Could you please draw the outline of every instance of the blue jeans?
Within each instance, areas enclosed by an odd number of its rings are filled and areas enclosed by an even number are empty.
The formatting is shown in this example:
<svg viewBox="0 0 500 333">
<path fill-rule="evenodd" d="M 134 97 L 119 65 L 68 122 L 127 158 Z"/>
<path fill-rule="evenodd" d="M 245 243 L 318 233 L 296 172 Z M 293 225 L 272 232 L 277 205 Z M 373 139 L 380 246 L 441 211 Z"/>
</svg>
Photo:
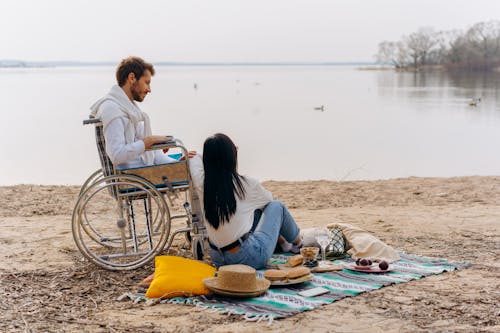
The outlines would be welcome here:
<svg viewBox="0 0 500 333">
<path fill-rule="evenodd" d="M 257 269 L 264 268 L 271 257 L 273 253 L 277 243 L 279 235 L 282 235 L 288 242 L 292 242 L 296 240 L 300 231 L 297 225 L 284 204 L 279 201 L 275 200 L 269 203 L 264 209 L 260 221 L 253 232 L 251 232 L 248 238 L 240 245 L 240 249 L 234 253 L 224 252 L 210 248 L 210 254 L 212 262 L 217 267 L 224 265 L 237 264 L 243 264 L 251 266 Z"/>
</svg>

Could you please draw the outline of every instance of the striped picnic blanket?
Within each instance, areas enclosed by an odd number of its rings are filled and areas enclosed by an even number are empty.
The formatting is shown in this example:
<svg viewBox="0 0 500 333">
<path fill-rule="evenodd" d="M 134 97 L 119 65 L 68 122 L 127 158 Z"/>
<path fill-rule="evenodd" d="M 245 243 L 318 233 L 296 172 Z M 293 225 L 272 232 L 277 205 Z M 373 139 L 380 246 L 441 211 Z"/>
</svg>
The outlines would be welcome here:
<svg viewBox="0 0 500 333">
<path fill-rule="evenodd" d="M 305 283 L 283 287 L 272 287 L 263 296 L 252 298 L 232 298 L 215 295 L 192 297 L 179 297 L 168 300 L 163 300 L 159 303 L 170 303 L 191 305 L 206 309 L 242 315 L 248 320 L 270 320 L 287 317 L 301 312 L 311 310 L 322 305 L 329 304 L 346 297 L 350 297 L 394 284 L 401 283 L 431 275 L 440 274 L 444 272 L 460 269 L 470 266 L 470 263 L 449 261 L 444 259 L 425 257 L 400 253 L 401 259 L 391 264 L 393 270 L 387 273 L 375 274 L 364 273 L 345 269 L 340 271 L 313 274 L 313 279 Z M 330 293 L 315 297 L 304 297 L 297 295 L 297 292 L 314 287 L 323 287 L 329 289 Z M 278 254 L 272 257 L 271 263 L 276 264 L 286 263 L 287 256 Z M 149 301 L 144 296 L 138 295 L 127 294 L 123 295 L 137 301 Z M 354 262 L 350 257 L 334 261 L 335 264 L 344 264 Z M 263 277 L 263 269 L 256 273 Z"/>
</svg>

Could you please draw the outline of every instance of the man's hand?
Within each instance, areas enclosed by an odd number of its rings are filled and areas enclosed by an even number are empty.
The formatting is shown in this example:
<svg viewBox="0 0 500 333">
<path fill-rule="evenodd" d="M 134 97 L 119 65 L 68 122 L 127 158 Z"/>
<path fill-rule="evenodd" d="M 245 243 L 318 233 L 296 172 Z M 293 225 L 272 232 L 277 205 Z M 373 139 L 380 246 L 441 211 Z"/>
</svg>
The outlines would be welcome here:
<svg viewBox="0 0 500 333">
<path fill-rule="evenodd" d="M 197 155 L 197 152 L 195 151 L 188 151 L 188 158 L 192 158 Z M 186 158 L 186 156 L 182 156 L 180 160 L 185 160 Z"/>
<path fill-rule="evenodd" d="M 166 142 L 168 141 L 168 137 L 164 136 L 152 135 L 154 136 L 149 136 L 145 137 L 142 139 L 144 143 L 145 147 L 145 149 L 149 149 L 154 144 Z"/>
</svg>

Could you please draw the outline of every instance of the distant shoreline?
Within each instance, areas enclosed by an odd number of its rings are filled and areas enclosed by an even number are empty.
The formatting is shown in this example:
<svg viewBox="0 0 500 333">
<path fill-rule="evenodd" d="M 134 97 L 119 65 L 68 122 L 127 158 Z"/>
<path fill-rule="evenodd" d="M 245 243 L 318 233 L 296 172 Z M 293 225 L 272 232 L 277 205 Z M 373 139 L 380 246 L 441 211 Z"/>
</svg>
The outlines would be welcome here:
<svg viewBox="0 0 500 333">
<path fill-rule="evenodd" d="M 367 71 L 385 71 L 408 72 L 424 72 L 447 71 L 444 66 L 436 65 L 423 66 L 417 70 L 410 68 L 396 68 L 392 66 L 386 66 L 378 63 L 364 62 L 171 62 L 162 61 L 153 63 L 157 67 L 339 67 L 346 66 L 355 67 L 356 70 Z M 88 62 L 66 61 L 51 61 L 29 62 L 14 60 L 0 60 L 0 69 L 36 69 L 59 68 L 70 68 L 77 67 L 81 68 L 90 67 L 115 67 L 118 63 L 110 62 Z M 499 72 L 500 68 L 494 68 L 493 71 Z M 456 69 L 453 71 L 469 71 Z"/>
<path fill-rule="evenodd" d="M 366 62 L 172 62 L 161 61 L 153 63 L 156 66 L 198 66 L 202 67 L 219 66 L 238 67 L 249 66 L 333 66 L 376 66 L 376 63 Z M 31 62 L 18 60 L 0 60 L 0 68 L 43 68 L 66 67 L 85 67 L 108 66 L 116 66 L 117 62 L 89 62 L 67 61 L 35 61 Z"/>
</svg>

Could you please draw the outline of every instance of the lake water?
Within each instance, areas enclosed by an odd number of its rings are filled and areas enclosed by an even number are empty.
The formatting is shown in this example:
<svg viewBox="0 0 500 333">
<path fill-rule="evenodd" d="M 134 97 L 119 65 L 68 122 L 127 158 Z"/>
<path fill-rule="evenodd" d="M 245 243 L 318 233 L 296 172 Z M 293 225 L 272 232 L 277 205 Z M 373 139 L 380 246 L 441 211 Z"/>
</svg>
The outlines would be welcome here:
<svg viewBox="0 0 500 333">
<path fill-rule="evenodd" d="M 189 148 L 200 151 L 205 138 L 216 132 L 227 133 L 239 147 L 239 172 L 265 180 L 299 180 L 322 179 L 336 180 L 379 179 L 413 176 L 491 175 L 500 173 L 500 73 L 470 73 L 466 74 L 434 73 L 396 73 L 392 71 L 359 70 L 348 66 L 171 66 L 158 67 L 152 83 L 152 92 L 140 106 L 152 118 L 153 132 L 160 134 L 172 134 L 182 139 Z M 46 184 L 81 184 L 99 165 L 92 126 L 82 126 L 82 120 L 87 117 L 90 105 L 109 90 L 114 81 L 114 67 L 76 67 L 63 68 L 0 69 L 0 110 L 3 119 L 0 123 L 1 147 L 3 158 L 0 164 L 0 185 L 25 183 Z M 471 97 L 481 97 L 483 101 L 474 108 L 468 104 Z M 323 104 L 324 110 L 314 110 Z"/>
</svg>

